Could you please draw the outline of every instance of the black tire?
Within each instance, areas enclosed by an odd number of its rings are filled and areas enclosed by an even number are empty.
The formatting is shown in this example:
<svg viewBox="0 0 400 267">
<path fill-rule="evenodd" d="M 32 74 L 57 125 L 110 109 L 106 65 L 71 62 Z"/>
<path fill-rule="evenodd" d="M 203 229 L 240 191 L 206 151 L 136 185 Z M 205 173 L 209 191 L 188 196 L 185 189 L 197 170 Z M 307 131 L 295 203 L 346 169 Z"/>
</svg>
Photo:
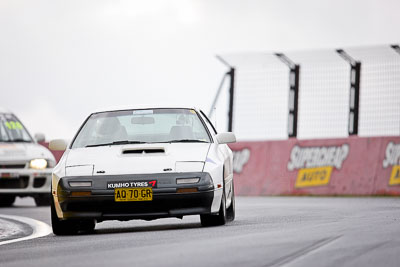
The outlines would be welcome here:
<svg viewBox="0 0 400 267">
<path fill-rule="evenodd" d="M 72 235 L 77 234 L 81 231 L 86 232 L 93 232 L 96 224 L 95 220 L 60 220 L 57 215 L 56 213 L 53 196 L 52 198 L 51 196 L 51 220 L 53 233 L 56 235 Z"/>
<path fill-rule="evenodd" d="M 72 221 L 64 220 L 60 220 L 57 216 L 53 197 L 51 197 L 51 220 L 53 233 L 56 235 L 70 235 L 77 234 L 79 229 L 78 228 L 76 223 L 75 225 Z"/>
<path fill-rule="evenodd" d="M 8 207 L 12 206 L 16 198 L 16 196 L 15 196 L 3 195 L 5 196 L 0 196 L 0 207 Z"/>
<path fill-rule="evenodd" d="M 94 232 L 95 226 L 97 221 L 89 219 L 87 220 L 79 221 L 78 226 L 80 231 L 87 232 L 85 233 L 90 233 Z"/>
<path fill-rule="evenodd" d="M 37 206 L 49 206 L 51 201 L 50 202 L 51 196 L 50 192 L 49 194 L 44 194 L 36 196 L 34 198 L 36 205 Z"/>
<path fill-rule="evenodd" d="M 229 222 L 234 221 L 235 217 L 235 200 L 234 185 L 232 180 L 232 191 L 231 204 L 229 208 L 227 209 L 226 213 L 227 221 Z"/>
<path fill-rule="evenodd" d="M 226 205 L 225 194 L 223 190 L 223 193 L 219 211 L 217 214 L 204 214 L 200 215 L 201 224 L 203 227 L 216 226 L 223 225 L 225 224 L 227 220 L 226 215 Z"/>
</svg>

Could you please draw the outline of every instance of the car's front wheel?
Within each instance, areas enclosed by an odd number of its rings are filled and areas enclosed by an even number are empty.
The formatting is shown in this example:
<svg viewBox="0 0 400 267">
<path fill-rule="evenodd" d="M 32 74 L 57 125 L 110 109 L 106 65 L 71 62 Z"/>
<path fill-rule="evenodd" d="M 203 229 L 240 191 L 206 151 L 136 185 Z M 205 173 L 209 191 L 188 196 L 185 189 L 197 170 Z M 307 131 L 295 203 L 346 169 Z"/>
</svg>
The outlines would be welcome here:
<svg viewBox="0 0 400 267">
<path fill-rule="evenodd" d="M 226 206 L 225 193 L 223 193 L 219 211 L 217 214 L 204 214 L 200 215 L 201 222 L 202 226 L 206 227 L 211 226 L 216 226 L 223 225 L 226 223 L 227 219 L 226 210 Z"/>
<path fill-rule="evenodd" d="M 34 199 L 37 207 L 38 206 L 49 206 L 50 204 L 50 202 L 51 194 L 40 194 L 42 195 L 38 195 L 34 197 Z"/>
<path fill-rule="evenodd" d="M 53 197 L 51 197 L 51 220 L 53 233 L 56 235 L 69 235 L 77 233 L 78 231 L 77 227 L 71 222 L 67 220 L 60 220 L 57 215 L 56 213 L 54 201 Z"/>
<path fill-rule="evenodd" d="M 228 222 L 234 221 L 235 217 L 235 199 L 234 186 L 232 181 L 232 188 L 231 205 L 229 207 L 226 212 L 227 213 L 226 217 Z"/>
<path fill-rule="evenodd" d="M 51 220 L 53 233 L 56 235 L 72 235 L 76 234 L 80 231 L 90 232 L 94 230 L 96 224 L 94 220 L 86 220 L 82 221 L 76 220 L 60 220 L 57 215 L 56 213 L 54 201 L 53 197 L 51 197 Z"/>
<path fill-rule="evenodd" d="M 16 198 L 17 197 L 13 196 L 3 195 L 5 196 L 0 196 L 0 207 L 8 207 L 12 206 L 12 205 L 14 202 Z"/>
</svg>

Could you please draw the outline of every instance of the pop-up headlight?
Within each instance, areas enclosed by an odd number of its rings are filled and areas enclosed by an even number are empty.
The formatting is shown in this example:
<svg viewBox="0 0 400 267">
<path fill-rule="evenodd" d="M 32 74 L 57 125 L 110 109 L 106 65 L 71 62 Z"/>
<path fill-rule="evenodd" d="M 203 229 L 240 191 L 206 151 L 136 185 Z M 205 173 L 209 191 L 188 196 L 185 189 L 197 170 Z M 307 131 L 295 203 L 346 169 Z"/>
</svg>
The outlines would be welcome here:
<svg viewBox="0 0 400 267">
<path fill-rule="evenodd" d="M 93 184 L 92 183 L 91 181 L 85 181 L 79 182 L 81 181 L 77 182 L 79 181 L 74 182 L 73 181 L 69 182 L 69 185 L 72 187 L 89 187 Z"/>
<path fill-rule="evenodd" d="M 191 184 L 198 183 L 200 179 L 201 178 L 196 177 L 198 178 L 177 178 L 176 181 L 177 184 Z"/>
</svg>

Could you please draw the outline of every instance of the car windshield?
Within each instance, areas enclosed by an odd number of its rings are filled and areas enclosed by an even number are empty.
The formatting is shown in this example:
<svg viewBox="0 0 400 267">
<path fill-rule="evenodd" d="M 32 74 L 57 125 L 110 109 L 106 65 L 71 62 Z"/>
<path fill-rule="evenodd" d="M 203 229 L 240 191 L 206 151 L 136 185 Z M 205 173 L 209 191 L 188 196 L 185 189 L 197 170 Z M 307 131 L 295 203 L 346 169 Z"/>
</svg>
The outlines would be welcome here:
<svg viewBox="0 0 400 267">
<path fill-rule="evenodd" d="M 27 130 L 26 130 L 21 122 L 12 114 L 0 114 L 0 142 L 31 142 L 33 141 Z"/>
<path fill-rule="evenodd" d="M 96 113 L 91 115 L 80 130 L 73 143 L 71 148 L 89 147 L 107 145 L 117 145 L 133 143 L 155 143 L 184 142 L 210 142 L 210 138 L 206 129 L 195 110 L 191 109 L 143 109 L 139 110 L 130 110 Z"/>
</svg>

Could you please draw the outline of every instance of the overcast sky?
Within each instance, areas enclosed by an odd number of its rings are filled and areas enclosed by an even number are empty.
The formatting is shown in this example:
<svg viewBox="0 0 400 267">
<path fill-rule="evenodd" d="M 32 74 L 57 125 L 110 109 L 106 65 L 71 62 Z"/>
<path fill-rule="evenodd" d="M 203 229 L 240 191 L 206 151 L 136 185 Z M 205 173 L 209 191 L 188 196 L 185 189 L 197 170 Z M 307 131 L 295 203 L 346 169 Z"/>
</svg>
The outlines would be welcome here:
<svg viewBox="0 0 400 267">
<path fill-rule="evenodd" d="M 175 104 L 198 107 L 208 111 L 223 73 L 228 70 L 214 56 L 233 52 L 309 50 L 313 49 L 400 43 L 400 0 L 240 0 L 182 0 L 110 1 L 4 0 L 0 0 L 0 106 L 10 109 L 19 117 L 32 133 L 43 132 L 49 138 L 64 138 L 71 139 L 84 119 L 93 111 L 148 105 Z M 218 108 L 219 115 L 225 115 L 227 104 L 221 101 Z M 223 131 L 224 121 L 218 126 Z"/>
</svg>

